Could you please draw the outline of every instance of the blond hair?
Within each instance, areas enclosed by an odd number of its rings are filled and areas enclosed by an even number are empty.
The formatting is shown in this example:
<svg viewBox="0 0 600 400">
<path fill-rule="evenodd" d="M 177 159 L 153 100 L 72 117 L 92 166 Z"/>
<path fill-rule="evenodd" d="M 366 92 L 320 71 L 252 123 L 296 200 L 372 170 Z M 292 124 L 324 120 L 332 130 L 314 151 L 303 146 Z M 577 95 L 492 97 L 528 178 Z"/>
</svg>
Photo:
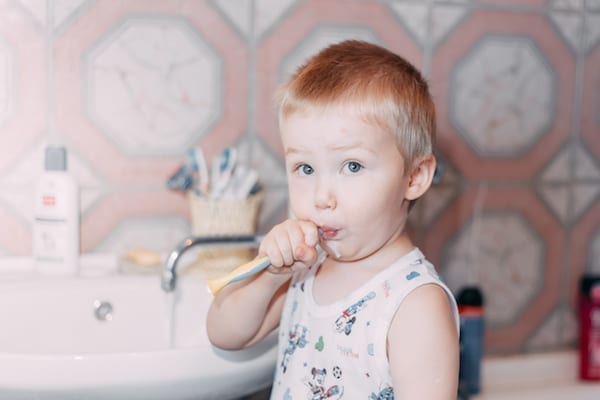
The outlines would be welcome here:
<svg viewBox="0 0 600 400">
<path fill-rule="evenodd" d="M 355 40 L 347 40 L 325 48 L 311 58 L 292 75 L 288 82 L 282 85 L 276 94 L 280 123 L 293 112 L 321 112 L 327 109 L 342 109 L 362 118 L 369 123 L 373 123 L 395 135 L 408 172 L 417 160 L 432 153 L 435 131 L 435 108 L 428 88 L 428 84 L 417 69 L 402 57 L 384 48 L 367 42 Z"/>
</svg>

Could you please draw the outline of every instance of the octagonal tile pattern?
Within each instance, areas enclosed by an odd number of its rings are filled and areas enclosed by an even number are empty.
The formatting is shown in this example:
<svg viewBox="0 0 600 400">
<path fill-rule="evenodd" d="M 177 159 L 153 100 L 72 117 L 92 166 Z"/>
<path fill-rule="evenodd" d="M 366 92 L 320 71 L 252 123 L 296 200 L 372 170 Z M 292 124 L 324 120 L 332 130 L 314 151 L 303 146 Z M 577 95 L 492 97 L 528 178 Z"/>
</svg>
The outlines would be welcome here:
<svg viewBox="0 0 600 400">
<path fill-rule="evenodd" d="M 168 224 L 156 224 L 152 226 L 164 228 L 162 234 L 166 235 L 170 232 L 183 235 L 179 238 L 182 238 L 190 233 L 181 234 L 186 229 L 179 226 L 174 232 L 171 224 L 173 220 L 189 219 L 189 212 L 187 198 L 176 193 L 152 188 L 129 191 L 113 191 L 105 194 L 100 201 L 96 202 L 81 221 L 81 252 L 88 252 L 93 251 L 99 246 L 107 246 L 107 248 L 116 249 L 115 239 L 111 239 L 113 234 L 122 235 L 122 229 L 127 231 L 130 221 L 146 220 L 152 217 L 158 219 L 167 218 Z M 152 230 L 153 236 L 157 234 L 156 230 Z M 155 239 L 147 239 L 153 243 Z M 133 237 L 139 238 L 135 233 Z"/>
<path fill-rule="evenodd" d="M 167 255 L 183 238 L 189 235 L 190 229 L 189 221 L 181 217 L 159 217 L 149 216 L 147 217 L 133 217 L 122 220 L 119 224 L 105 240 L 96 247 L 97 250 L 103 252 L 109 252 L 120 256 L 126 253 L 130 248 L 140 247 L 150 249 Z"/>
<path fill-rule="evenodd" d="M 573 145 L 563 149 L 549 162 L 540 175 L 537 185 L 537 189 L 540 196 L 561 222 L 569 224 L 578 218 L 593 204 L 600 198 L 600 162 L 589 153 L 587 149 L 579 145 Z"/>
<path fill-rule="evenodd" d="M 0 156 L 0 179 L 5 185 L 0 192 L 0 217 L 2 221 L 0 232 L 0 246 L 4 254 L 11 255 L 29 254 L 31 250 L 30 229 L 30 214 L 25 214 L 21 204 L 15 204 L 14 199 L 28 196 L 31 192 L 27 182 L 20 182 L 16 185 L 10 184 L 12 178 L 11 173 L 17 164 L 24 161 L 29 151 L 44 130 L 47 120 L 47 111 L 46 106 L 47 92 L 44 56 L 44 41 L 18 4 L 14 2 L 0 4 L 0 145 L 2 149 Z"/>
<path fill-rule="evenodd" d="M 283 15 L 291 9 L 299 0 L 260 0 L 241 2 L 238 0 L 212 0 L 212 2 L 233 24 L 242 36 L 250 36 L 254 35 L 257 39 L 261 37 L 281 20 Z"/>
<path fill-rule="evenodd" d="M 600 273 L 600 265 L 598 256 L 600 253 L 600 202 L 596 201 L 577 222 L 571 230 L 567 246 L 570 257 L 570 276 L 568 292 L 569 292 L 568 299 L 573 308 L 577 309 L 577 299 L 579 287 L 579 278 L 585 273 Z"/>
<path fill-rule="evenodd" d="M 452 3 L 439 4 L 432 2 L 391 1 L 387 3 L 393 13 L 397 15 L 402 25 L 404 25 L 416 42 L 423 47 L 429 42 L 434 47 L 447 36 L 460 22 L 469 12 L 469 8 L 464 6 L 469 5 L 469 0 L 458 0 Z M 431 24 L 427 23 L 429 18 L 431 18 Z"/>
<path fill-rule="evenodd" d="M 433 183 L 429 190 L 416 202 L 408 217 L 414 237 L 417 243 L 421 242 L 425 231 L 435 222 L 446 209 L 449 204 L 453 201 L 460 192 L 461 188 L 461 177 L 457 172 L 455 167 L 451 164 L 438 153 L 436 156 L 439 181 Z"/>
<path fill-rule="evenodd" d="M 539 200 L 527 190 L 519 188 L 498 188 L 487 186 L 465 190 L 450 204 L 446 210 L 429 228 L 423 240 L 424 251 L 436 266 L 453 291 L 458 291 L 463 284 L 478 284 L 482 289 L 486 302 L 485 313 L 489 326 L 486 335 L 486 349 L 491 353 L 513 352 L 543 323 L 544 317 L 559 303 L 561 282 L 560 277 L 563 253 L 564 234 L 554 218 L 544 210 Z"/>
<path fill-rule="evenodd" d="M 586 53 L 600 42 L 600 14 L 594 13 L 587 13 L 584 11 L 597 11 L 597 4 L 592 1 L 577 1 L 551 0 L 549 3 L 551 10 L 549 14 L 549 18 L 556 27 L 564 41 L 570 47 L 573 52 L 579 52 Z"/>
<path fill-rule="evenodd" d="M 526 153 L 541 137 L 551 121 L 556 90 L 554 77 L 543 55 L 532 41 L 528 37 L 522 36 L 489 34 L 483 36 L 456 65 L 451 77 L 450 117 L 476 155 L 483 158 L 514 157 Z"/>
<path fill-rule="evenodd" d="M 247 52 L 239 38 L 206 2 L 184 1 L 175 3 L 156 1 L 129 1 L 116 4 L 95 3 L 86 14 L 73 22 L 68 31 L 57 39 L 56 66 L 57 86 L 61 88 L 61 100 L 56 104 L 57 120 L 62 132 L 80 153 L 96 163 L 101 173 L 120 182 L 164 183 L 169 173 L 174 170 L 185 150 L 201 142 L 207 156 L 212 157 L 237 139 L 246 129 Z M 147 32 L 149 36 L 140 41 L 139 32 Z M 112 163 L 102 163 L 99 156 L 110 159 Z M 214 72 L 215 64 L 219 65 L 218 71 Z M 92 22 L 95 29 L 88 29 Z"/>
<path fill-rule="evenodd" d="M 67 21 L 80 11 L 84 7 L 86 3 L 91 3 L 91 0 L 53 0 L 51 11 L 52 12 L 48 14 L 47 1 L 33 0 L 18 0 L 22 5 L 41 26 L 45 29 L 48 22 L 52 19 L 52 24 L 54 29 L 59 29 L 69 22 Z"/>
<path fill-rule="evenodd" d="M 591 52 L 586 56 L 584 65 L 583 88 L 582 100 L 581 135 L 586 147 L 590 149 L 596 158 L 600 158 L 600 135 L 597 133 L 600 132 L 600 44 L 597 44 Z"/>
<path fill-rule="evenodd" d="M 419 201 L 409 217 L 409 232 L 451 285 L 458 287 L 474 263 L 490 301 L 486 314 L 491 320 L 486 331 L 486 351 L 493 354 L 572 348 L 578 278 L 586 271 L 599 271 L 600 203 L 598 199 L 600 160 L 600 0 L 458 0 L 454 1 L 308 0 L 125 0 L 119 1 L 77 0 L 0 0 L 0 183 L 4 189 L 0 193 L 0 255 L 30 255 L 29 192 L 40 166 L 43 144 L 58 141 L 66 145 L 84 198 L 81 232 L 83 251 L 123 252 L 126 247 L 141 245 L 167 251 L 178 236 L 187 235 L 189 212 L 186 196 L 165 189 L 165 180 L 181 164 L 187 146 L 201 145 L 209 158 L 229 145 L 238 145 L 243 161 L 259 169 L 266 196 L 259 222 L 260 234 L 287 217 L 287 188 L 272 97 L 277 85 L 311 54 L 329 42 L 356 36 L 382 44 L 413 62 L 429 79 L 438 113 L 438 157 L 447 167 L 441 181 Z M 53 24 L 53 51 L 47 46 L 48 21 Z M 133 99 L 143 99 L 143 107 L 135 109 Z M 131 108 L 119 114 L 115 108 L 124 104 Z M 198 84 L 205 86 L 209 93 L 198 93 Z M 145 41 L 134 37 L 143 31 Z"/>
<path fill-rule="evenodd" d="M 473 12 L 433 54 L 431 84 L 438 112 L 438 143 L 442 151 L 457 167 L 464 176 L 471 179 L 525 179 L 535 173 L 565 140 L 571 130 L 575 76 L 574 58 L 567 48 L 556 45 L 556 33 L 550 28 L 547 20 L 536 14 L 521 14 L 508 11 L 483 9 Z"/>
<path fill-rule="evenodd" d="M 19 160 L 27 149 L 43 131 L 47 122 L 46 100 L 48 95 L 46 81 L 44 50 L 44 40 L 26 18 L 16 4 L 10 3 L 0 8 L 0 137 L 2 149 L 2 155 L 0 159 L 0 174 Z"/>
<path fill-rule="evenodd" d="M 528 352 L 539 351 L 546 351 L 558 348 L 566 348 L 574 346 L 577 342 L 578 338 L 578 318 L 570 307 L 565 305 L 561 305 L 554 310 L 526 343 L 525 347 Z"/>
<path fill-rule="evenodd" d="M 110 185 L 107 191 L 85 215 L 82 222 L 82 249 L 89 250 L 106 240 L 123 219 L 156 214 L 188 218 L 187 200 L 166 190 L 165 182 L 184 159 L 185 150 L 201 144 L 207 157 L 211 158 L 225 147 L 232 144 L 245 133 L 247 120 L 247 50 L 240 38 L 207 2 L 187 1 L 173 2 L 132 0 L 118 3 L 96 2 L 81 16 L 72 22 L 67 30 L 56 39 L 56 86 L 60 88 L 60 98 L 56 105 L 57 124 L 67 141 Z"/>
<path fill-rule="evenodd" d="M 452 240 L 446 244 L 444 272 L 449 286 L 457 293 L 464 282 L 475 284 L 480 283 L 483 293 L 486 293 L 486 320 L 490 326 L 507 326 L 518 318 L 519 314 L 540 291 L 539 279 L 544 273 L 543 245 L 540 239 L 518 212 L 512 211 L 491 211 L 480 214 L 476 210 Z"/>
<path fill-rule="evenodd" d="M 181 154 L 196 143 L 220 115 L 222 111 L 221 75 L 222 67 L 220 58 L 189 25 L 184 19 L 137 17 L 129 17 L 104 37 L 86 56 L 86 72 L 88 113 L 123 153 L 130 155 L 156 155 Z"/>
<path fill-rule="evenodd" d="M 21 218 L 26 221 L 30 221 L 32 217 L 33 199 L 32 195 L 35 185 L 43 171 L 45 147 L 48 143 L 39 143 L 28 153 L 24 154 L 23 158 L 9 169 L 0 179 L 0 185 L 11 189 L 0 192 L 0 198 L 12 206 L 15 211 L 19 213 Z M 85 214 L 104 193 L 105 187 L 100 177 L 75 153 L 71 151 L 67 156 L 68 170 L 77 183 L 80 194 L 80 213 Z"/>
</svg>

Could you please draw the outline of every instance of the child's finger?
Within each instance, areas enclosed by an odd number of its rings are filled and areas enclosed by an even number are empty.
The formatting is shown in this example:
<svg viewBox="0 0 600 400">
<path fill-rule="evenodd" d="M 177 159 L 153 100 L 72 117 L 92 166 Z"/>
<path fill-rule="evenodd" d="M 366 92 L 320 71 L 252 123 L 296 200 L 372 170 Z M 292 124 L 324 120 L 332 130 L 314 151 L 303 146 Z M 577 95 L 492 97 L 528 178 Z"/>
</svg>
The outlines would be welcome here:
<svg viewBox="0 0 600 400">
<path fill-rule="evenodd" d="M 312 265 L 316 262 L 318 255 L 316 248 L 313 246 L 309 246 L 305 244 L 302 244 L 296 248 L 294 253 L 296 260 L 308 266 Z"/>
<path fill-rule="evenodd" d="M 303 235 L 303 239 L 304 243 L 308 246 L 316 246 L 319 241 L 319 237 L 318 230 L 317 226 L 313 223 L 309 221 L 299 221 L 299 226 L 302 231 Z"/>
<path fill-rule="evenodd" d="M 277 245 L 280 255 L 282 259 L 283 263 L 282 265 L 289 266 L 293 264 L 294 260 L 294 256 L 293 252 L 294 246 L 292 239 L 287 235 L 278 235 L 274 238 Z"/>
</svg>

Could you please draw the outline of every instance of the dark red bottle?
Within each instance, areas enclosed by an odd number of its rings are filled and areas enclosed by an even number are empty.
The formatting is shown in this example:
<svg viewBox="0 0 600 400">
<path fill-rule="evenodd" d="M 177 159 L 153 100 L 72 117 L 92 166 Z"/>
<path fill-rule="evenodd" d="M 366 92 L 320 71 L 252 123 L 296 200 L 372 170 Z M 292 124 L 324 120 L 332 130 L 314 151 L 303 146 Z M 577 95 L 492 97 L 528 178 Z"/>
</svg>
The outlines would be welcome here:
<svg viewBox="0 0 600 400">
<path fill-rule="evenodd" d="M 579 351 L 580 365 L 579 371 L 581 380 L 596 380 L 600 381 L 600 275 L 584 275 L 580 281 L 579 303 L 580 335 Z"/>
</svg>

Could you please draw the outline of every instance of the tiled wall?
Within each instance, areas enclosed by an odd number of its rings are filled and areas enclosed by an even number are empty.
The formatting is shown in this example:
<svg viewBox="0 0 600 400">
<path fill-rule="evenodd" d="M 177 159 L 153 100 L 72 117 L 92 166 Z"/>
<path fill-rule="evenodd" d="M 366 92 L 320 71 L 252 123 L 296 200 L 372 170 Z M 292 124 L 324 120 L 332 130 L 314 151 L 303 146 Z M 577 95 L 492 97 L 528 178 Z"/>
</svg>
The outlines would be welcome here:
<svg viewBox="0 0 600 400">
<path fill-rule="evenodd" d="M 438 109 L 439 156 L 446 167 L 443 179 L 418 205 L 411 217 L 413 235 L 455 291 L 466 283 L 480 282 L 486 297 L 488 353 L 542 351 L 576 346 L 577 322 L 576 306 L 577 280 L 584 270 L 600 272 L 600 0 L 445 1 L 297 0 L 0 0 L 0 255 L 28 255 L 30 251 L 31 188 L 41 169 L 44 144 L 62 141 L 70 151 L 70 166 L 82 189 L 82 251 L 120 251 L 138 244 L 166 251 L 190 231 L 186 198 L 165 189 L 165 180 L 182 161 L 187 148 L 201 144 L 210 158 L 228 145 L 238 145 L 245 160 L 258 168 L 268 194 L 261 218 L 262 231 L 286 215 L 286 189 L 281 150 L 270 98 L 275 88 L 304 58 L 329 42 L 356 37 L 384 45 L 413 61 L 429 78 Z"/>
</svg>

